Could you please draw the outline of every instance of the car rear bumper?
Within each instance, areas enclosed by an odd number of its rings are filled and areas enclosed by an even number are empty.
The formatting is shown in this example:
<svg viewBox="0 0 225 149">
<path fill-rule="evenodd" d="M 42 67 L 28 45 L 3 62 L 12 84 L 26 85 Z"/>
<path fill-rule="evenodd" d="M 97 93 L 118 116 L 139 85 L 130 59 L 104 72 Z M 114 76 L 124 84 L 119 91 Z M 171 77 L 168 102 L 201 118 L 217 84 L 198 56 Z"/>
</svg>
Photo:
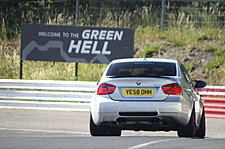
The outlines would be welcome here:
<svg viewBox="0 0 225 149">
<path fill-rule="evenodd" d="M 111 124 L 120 126 L 124 128 L 128 128 L 132 129 L 135 127 L 140 126 L 144 128 L 144 124 L 150 124 L 154 125 L 155 124 L 161 127 L 168 125 L 168 127 L 172 127 L 176 125 L 187 125 L 190 117 L 190 108 L 188 103 L 181 100 L 179 96 L 175 97 L 169 97 L 164 101 L 116 101 L 112 100 L 108 95 L 102 96 L 96 96 L 98 95 L 92 97 L 91 112 L 93 120 L 96 125 L 107 124 Z"/>
</svg>

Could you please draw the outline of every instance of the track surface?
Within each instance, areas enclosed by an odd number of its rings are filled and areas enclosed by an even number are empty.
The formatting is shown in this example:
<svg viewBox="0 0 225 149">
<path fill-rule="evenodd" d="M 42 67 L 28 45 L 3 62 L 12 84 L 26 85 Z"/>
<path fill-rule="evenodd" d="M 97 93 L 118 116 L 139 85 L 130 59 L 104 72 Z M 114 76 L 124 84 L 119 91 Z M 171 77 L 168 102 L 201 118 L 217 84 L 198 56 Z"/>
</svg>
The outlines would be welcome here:
<svg viewBox="0 0 225 149">
<path fill-rule="evenodd" d="M 124 131 L 121 137 L 91 137 L 89 133 L 89 112 L 75 112 L 61 111 L 29 110 L 3 109 L 0 109 L 0 149 L 46 149 L 100 149 L 145 149 L 149 148 L 154 149 L 169 149 L 167 148 L 176 149 L 196 149 L 220 149 L 225 147 L 225 119 L 207 119 L 207 134 L 206 139 L 186 138 L 178 138 L 176 132 L 142 132 Z"/>
</svg>

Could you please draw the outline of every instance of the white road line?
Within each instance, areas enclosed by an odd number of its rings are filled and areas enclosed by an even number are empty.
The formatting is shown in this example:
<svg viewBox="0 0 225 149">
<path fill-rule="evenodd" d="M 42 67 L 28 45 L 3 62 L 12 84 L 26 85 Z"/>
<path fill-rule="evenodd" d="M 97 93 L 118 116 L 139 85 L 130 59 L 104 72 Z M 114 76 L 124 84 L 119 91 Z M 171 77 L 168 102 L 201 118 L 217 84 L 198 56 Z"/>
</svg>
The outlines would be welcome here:
<svg viewBox="0 0 225 149">
<path fill-rule="evenodd" d="M 62 131 L 48 130 L 41 130 L 27 129 L 21 129 L 7 128 L 0 128 L 0 130 L 4 130 L 15 131 L 21 131 L 32 132 L 36 132 L 51 133 L 59 133 L 74 134 L 87 135 L 91 135 L 88 133 L 84 132 L 80 132 L 66 131 Z"/>
<path fill-rule="evenodd" d="M 138 149 L 151 145 L 160 144 L 158 143 L 167 142 L 175 139 L 168 139 L 166 140 L 161 140 L 153 141 L 141 144 L 128 148 L 129 149 Z"/>
</svg>

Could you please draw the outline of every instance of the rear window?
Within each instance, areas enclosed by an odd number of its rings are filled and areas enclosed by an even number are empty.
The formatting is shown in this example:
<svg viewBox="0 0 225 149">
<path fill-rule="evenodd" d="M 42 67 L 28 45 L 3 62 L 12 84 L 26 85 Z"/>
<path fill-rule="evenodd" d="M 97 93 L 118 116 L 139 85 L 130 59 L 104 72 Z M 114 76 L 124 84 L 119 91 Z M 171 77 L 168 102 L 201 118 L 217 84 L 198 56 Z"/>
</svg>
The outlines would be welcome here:
<svg viewBox="0 0 225 149">
<path fill-rule="evenodd" d="M 176 67 L 175 63 L 159 62 L 124 62 L 122 63 L 117 63 L 111 64 L 111 65 L 106 75 L 106 76 L 119 77 L 151 77 L 170 76 L 176 76 Z"/>
</svg>

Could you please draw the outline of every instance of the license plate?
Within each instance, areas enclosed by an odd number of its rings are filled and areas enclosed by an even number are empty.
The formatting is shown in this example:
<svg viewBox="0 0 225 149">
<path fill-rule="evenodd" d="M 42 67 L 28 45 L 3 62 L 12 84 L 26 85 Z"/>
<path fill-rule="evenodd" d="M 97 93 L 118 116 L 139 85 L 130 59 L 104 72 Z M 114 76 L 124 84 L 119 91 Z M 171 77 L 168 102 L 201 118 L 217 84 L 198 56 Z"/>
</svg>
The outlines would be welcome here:
<svg viewBox="0 0 225 149">
<path fill-rule="evenodd" d="M 128 96 L 154 96 L 154 90 L 152 89 L 123 89 L 123 95 Z"/>
</svg>

